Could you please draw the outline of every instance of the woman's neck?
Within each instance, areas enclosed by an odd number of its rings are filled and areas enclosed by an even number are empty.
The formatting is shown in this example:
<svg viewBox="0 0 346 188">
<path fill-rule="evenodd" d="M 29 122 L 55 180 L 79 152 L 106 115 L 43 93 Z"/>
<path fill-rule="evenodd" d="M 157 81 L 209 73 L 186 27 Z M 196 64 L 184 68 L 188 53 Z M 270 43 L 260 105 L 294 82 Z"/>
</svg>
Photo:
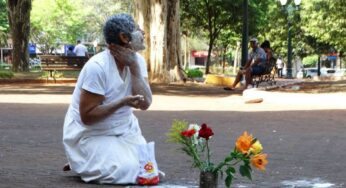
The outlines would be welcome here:
<svg viewBox="0 0 346 188">
<path fill-rule="evenodd" d="M 119 62 L 116 62 L 117 67 L 120 73 L 121 72 L 124 70 L 125 65 Z"/>
</svg>

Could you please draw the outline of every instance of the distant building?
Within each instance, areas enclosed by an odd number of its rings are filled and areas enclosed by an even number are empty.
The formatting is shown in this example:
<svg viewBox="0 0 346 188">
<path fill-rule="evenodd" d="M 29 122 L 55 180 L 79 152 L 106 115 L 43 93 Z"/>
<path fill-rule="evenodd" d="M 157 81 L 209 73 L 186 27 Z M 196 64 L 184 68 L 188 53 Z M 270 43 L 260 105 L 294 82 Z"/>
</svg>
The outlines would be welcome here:
<svg viewBox="0 0 346 188">
<path fill-rule="evenodd" d="M 198 67 L 205 67 L 207 62 L 208 52 L 209 51 L 200 51 L 194 50 L 192 51 L 191 52 L 189 67 L 191 68 Z M 211 57 L 215 57 L 215 53 L 214 55 L 212 52 Z"/>
</svg>

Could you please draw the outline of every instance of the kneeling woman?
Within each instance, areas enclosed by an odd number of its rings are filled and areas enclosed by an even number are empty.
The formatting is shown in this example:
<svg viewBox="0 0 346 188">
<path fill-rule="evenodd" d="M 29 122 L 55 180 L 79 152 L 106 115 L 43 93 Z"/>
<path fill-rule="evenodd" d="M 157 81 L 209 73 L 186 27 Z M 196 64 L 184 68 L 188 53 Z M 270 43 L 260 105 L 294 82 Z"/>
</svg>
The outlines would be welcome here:
<svg viewBox="0 0 346 188">
<path fill-rule="evenodd" d="M 137 145 L 147 143 L 142 135 L 137 118 L 133 115 L 133 108 L 144 110 L 148 109 L 152 101 L 152 96 L 147 78 L 148 76 L 145 62 L 143 58 L 133 50 L 139 50 L 144 49 L 143 38 L 143 33 L 137 26 L 132 17 L 126 14 L 119 14 L 111 17 L 107 20 L 103 29 L 105 39 L 110 48 L 92 57 L 85 65 L 80 74 L 72 97 L 72 101 L 70 105 L 65 118 L 63 134 L 63 142 L 68 161 L 68 168 L 79 175 L 86 183 L 91 181 L 99 183 L 120 184 L 136 183 L 136 179 L 140 169 L 138 156 Z M 133 49 L 134 45 L 137 49 Z"/>
</svg>

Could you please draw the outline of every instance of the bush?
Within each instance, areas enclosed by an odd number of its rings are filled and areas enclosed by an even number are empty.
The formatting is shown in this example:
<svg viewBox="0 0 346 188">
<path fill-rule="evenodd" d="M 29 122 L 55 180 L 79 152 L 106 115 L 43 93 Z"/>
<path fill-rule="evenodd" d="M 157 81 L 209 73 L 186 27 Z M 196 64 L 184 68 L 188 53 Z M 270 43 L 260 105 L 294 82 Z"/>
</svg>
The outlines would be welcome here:
<svg viewBox="0 0 346 188">
<path fill-rule="evenodd" d="M 191 78 L 203 77 L 203 72 L 197 68 L 193 69 L 188 69 L 187 71 L 187 75 L 190 79 Z"/>
<path fill-rule="evenodd" d="M 318 61 L 318 56 L 316 55 L 310 55 L 312 56 L 308 56 L 304 58 L 302 62 L 303 62 L 304 67 L 315 67 Z"/>
<path fill-rule="evenodd" d="M 11 79 L 14 75 L 12 71 L 0 71 L 0 79 Z"/>
</svg>

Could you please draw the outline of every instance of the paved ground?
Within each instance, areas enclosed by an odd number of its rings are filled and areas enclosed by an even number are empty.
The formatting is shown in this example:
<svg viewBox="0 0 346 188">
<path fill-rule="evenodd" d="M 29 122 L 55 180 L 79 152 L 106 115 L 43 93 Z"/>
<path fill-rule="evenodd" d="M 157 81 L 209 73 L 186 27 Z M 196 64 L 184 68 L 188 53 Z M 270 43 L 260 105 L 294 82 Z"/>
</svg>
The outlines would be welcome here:
<svg viewBox="0 0 346 188">
<path fill-rule="evenodd" d="M 189 158 L 178 152 L 175 145 L 165 142 L 166 138 L 165 134 L 171 125 L 172 119 L 184 119 L 192 122 L 209 124 L 214 130 L 215 134 L 212 141 L 213 159 L 217 161 L 233 148 L 235 139 L 245 130 L 249 131 L 261 140 L 265 150 L 269 155 L 269 162 L 266 173 L 254 172 L 254 178 L 252 182 L 242 178 L 235 180 L 235 187 L 346 187 L 346 165 L 344 161 L 346 157 L 346 145 L 346 92 L 317 94 L 297 93 L 286 93 L 251 90 L 246 91 L 242 97 L 242 91 L 223 91 L 222 87 L 191 85 L 187 86 L 177 85 L 164 86 L 160 85 L 153 85 L 154 97 L 154 102 L 149 111 L 136 111 L 142 127 L 143 133 L 148 141 L 152 140 L 156 142 L 157 160 L 161 169 L 166 172 L 166 177 L 161 187 L 196 187 L 198 183 L 198 171 L 190 168 Z M 23 84 L 7 85 L 0 85 L 0 129 L 0 187 L 117 187 L 85 184 L 72 173 L 63 173 L 60 168 L 66 162 L 61 142 L 63 118 L 68 106 L 73 88 L 73 84 L 50 85 L 32 84 Z M 244 104 L 247 97 L 257 96 L 263 98 L 263 102 L 258 104 Z"/>
</svg>

